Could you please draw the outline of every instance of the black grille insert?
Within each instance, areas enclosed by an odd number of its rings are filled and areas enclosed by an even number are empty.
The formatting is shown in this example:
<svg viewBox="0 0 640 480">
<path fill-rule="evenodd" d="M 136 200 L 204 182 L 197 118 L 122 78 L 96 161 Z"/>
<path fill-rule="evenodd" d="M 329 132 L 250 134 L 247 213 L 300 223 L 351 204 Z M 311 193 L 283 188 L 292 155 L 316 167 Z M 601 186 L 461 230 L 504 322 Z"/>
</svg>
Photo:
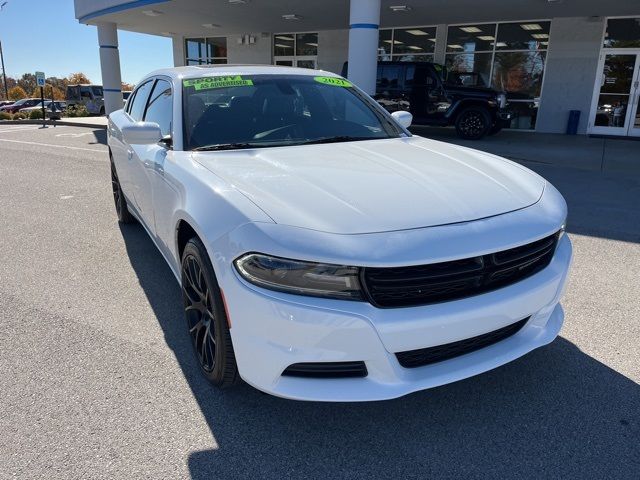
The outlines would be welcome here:
<svg viewBox="0 0 640 480">
<path fill-rule="evenodd" d="M 450 359 L 479 350 L 499 342 L 517 333 L 526 323 L 530 317 L 507 326 L 491 332 L 471 338 L 447 344 L 415 350 L 397 353 L 396 356 L 402 367 L 409 368 L 413 368 L 428 365 Z"/>
<path fill-rule="evenodd" d="M 329 362 L 307 363 L 297 363 L 290 366 L 283 372 L 282 376 L 290 376 L 312 378 L 341 378 L 366 377 L 368 372 L 363 361 L 353 361 L 351 362 Z"/>
<path fill-rule="evenodd" d="M 476 295 L 507 286 L 533 275 L 548 266 L 554 254 L 560 232 L 553 235 L 525 245 L 494 253 L 465 259 L 425 265 L 384 268 L 365 267 L 362 272 L 362 281 L 369 300 L 372 304 L 380 308 L 409 307 L 454 300 Z"/>
</svg>

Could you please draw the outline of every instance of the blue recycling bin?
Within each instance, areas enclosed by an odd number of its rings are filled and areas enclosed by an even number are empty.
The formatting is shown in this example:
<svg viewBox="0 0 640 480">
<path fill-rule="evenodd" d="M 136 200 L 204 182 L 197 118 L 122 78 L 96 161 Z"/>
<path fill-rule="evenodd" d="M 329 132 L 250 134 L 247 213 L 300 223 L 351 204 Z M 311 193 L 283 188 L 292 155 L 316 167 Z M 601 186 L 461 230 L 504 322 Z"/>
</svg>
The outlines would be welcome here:
<svg viewBox="0 0 640 480">
<path fill-rule="evenodd" d="M 576 135 L 577 133 L 579 123 L 580 119 L 581 111 L 577 110 L 571 110 L 569 115 L 566 132 L 567 135 Z"/>
</svg>

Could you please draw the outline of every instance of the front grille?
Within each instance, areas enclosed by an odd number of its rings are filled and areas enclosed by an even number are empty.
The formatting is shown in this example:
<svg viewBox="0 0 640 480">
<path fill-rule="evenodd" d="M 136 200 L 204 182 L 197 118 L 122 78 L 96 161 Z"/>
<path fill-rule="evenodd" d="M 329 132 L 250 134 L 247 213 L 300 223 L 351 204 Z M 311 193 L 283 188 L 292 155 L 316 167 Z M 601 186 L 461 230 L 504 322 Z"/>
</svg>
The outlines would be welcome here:
<svg viewBox="0 0 640 480">
<path fill-rule="evenodd" d="M 290 376 L 312 378 L 341 378 L 366 377 L 368 372 L 363 361 L 353 361 L 351 362 L 329 362 L 307 363 L 297 363 L 290 366 L 283 372 L 282 376 Z"/>
<path fill-rule="evenodd" d="M 397 358 L 402 367 L 409 368 L 414 368 L 431 364 L 454 358 L 465 354 L 470 353 L 497 343 L 515 334 L 526 324 L 530 317 L 507 326 L 491 332 L 471 338 L 447 344 L 421 349 L 396 353 Z"/>
<path fill-rule="evenodd" d="M 548 266 L 554 254 L 560 232 L 529 244 L 494 253 L 476 257 L 427 265 L 385 268 L 376 268 L 368 267 L 363 269 L 362 278 L 368 300 L 375 306 L 382 308 L 405 307 L 424 305 L 469 297 L 507 286 L 531 276 Z"/>
</svg>

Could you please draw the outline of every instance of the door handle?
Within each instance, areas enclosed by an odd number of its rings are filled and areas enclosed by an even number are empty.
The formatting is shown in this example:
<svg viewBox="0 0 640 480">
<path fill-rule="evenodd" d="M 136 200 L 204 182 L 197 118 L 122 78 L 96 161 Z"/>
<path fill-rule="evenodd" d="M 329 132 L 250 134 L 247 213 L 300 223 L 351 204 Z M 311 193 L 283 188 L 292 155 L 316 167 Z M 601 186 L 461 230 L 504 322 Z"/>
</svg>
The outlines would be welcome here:
<svg viewBox="0 0 640 480">
<path fill-rule="evenodd" d="M 133 150 L 129 149 L 127 151 L 127 157 L 129 161 L 131 161 L 133 156 Z"/>
</svg>

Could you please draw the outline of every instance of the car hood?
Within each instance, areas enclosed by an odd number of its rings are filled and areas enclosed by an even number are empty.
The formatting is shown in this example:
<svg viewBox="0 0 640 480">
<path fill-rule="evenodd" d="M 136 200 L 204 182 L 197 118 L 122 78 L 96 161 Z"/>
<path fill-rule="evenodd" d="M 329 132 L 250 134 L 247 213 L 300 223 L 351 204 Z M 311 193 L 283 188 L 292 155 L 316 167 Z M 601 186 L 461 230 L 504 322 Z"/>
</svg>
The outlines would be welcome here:
<svg viewBox="0 0 640 480">
<path fill-rule="evenodd" d="M 414 136 L 405 138 L 216 152 L 193 152 L 195 160 L 248 197 L 277 223 L 333 233 L 354 234 L 402 230 L 471 221 L 521 209 L 536 203 L 544 190 L 545 180 L 520 165 L 482 152 Z"/>
</svg>

